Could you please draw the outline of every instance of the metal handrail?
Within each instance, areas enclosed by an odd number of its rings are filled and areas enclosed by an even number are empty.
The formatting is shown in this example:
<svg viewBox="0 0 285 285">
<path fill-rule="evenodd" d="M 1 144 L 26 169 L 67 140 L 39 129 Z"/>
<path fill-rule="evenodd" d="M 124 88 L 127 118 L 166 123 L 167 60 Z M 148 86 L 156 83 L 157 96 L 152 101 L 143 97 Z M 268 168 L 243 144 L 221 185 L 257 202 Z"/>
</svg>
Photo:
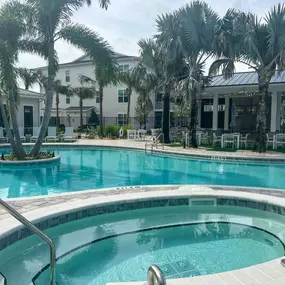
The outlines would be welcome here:
<svg viewBox="0 0 285 285">
<path fill-rule="evenodd" d="M 37 235 L 45 241 L 49 245 L 50 249 L 50 285 L 56 285 L 55 278 L 55 272 L 56 254 L 56 250 L 54 242 L 46 235 L 36 227 L 29 221 L 12 207 L 0 198 L 0 205 L 10 214 L 29 229 L 35 234 Z"/>
<path fill-rule="evenodd" d="M 151 265 L 148 270 L 148 285 L 156 285 L 154 284 L 162 285 L 166 285 L 166 280 L 163 273 L 160 268 L 156 265 Z"/>
<path fill-rule="evenodd" d="M 157 149 L 157 143 L 159 138 L 162 137 L 162 149 L 164 149 L 164 135 L 165 134 L 161 133 L 155 138 L 156 147 Z"/>
</svg>

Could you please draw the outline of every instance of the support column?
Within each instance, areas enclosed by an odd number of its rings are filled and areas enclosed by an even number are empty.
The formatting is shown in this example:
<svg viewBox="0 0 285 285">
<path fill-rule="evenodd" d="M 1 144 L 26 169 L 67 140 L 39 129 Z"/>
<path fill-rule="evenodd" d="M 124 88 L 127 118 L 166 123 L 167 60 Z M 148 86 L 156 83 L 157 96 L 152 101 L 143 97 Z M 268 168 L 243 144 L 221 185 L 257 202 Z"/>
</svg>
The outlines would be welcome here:
<svg viewBox="0 0 285 285">
<path fill-rule="evenodd" d="M 224 130 L 229 130 L 229 115 L 230 103 L 229 105 L 230 100 L 229 95 L 225 95 L 225 104 L 224 119 Z"/>
<path fill-rule="evenodd" d="M 271 101 L 271 115 L 270 128 L 270 132 L 276 132 L 277 124 L 277 93 L 276 91 L 274 92 L 272 92 Z"/>
<path fill-rule="evenodd" d="M 200 128 L 201 128 L 201 100 L 199 100 L 198 103 L 197 118 L 197 123 L 198 121 L 197 127 Z"/>
<path fill-rule="evenodd" d="M 282 92 L 277 92 L 277 105 L 276 120 L 276 130 L 279 131 L 281 130 L 281 107 L 282 101 L 281 103 L 282 96 Z"/>
<path fill-rule="evenodd" d="M 218 129 L 218 96 L 219 95 L 215 94 L 213 96 L 213 113 L 212 128 L 214 131 Z"/>
</svg>

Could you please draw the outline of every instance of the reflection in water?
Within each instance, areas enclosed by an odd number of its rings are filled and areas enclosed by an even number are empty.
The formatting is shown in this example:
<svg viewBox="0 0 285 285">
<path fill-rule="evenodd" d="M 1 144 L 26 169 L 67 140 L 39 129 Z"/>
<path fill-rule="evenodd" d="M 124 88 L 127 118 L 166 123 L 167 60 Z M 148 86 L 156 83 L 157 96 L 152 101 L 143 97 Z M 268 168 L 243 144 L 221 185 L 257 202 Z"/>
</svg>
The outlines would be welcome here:
<svg viewBox="0 0 285 285">
<path fill-rule="evenodd" d="M 100 188 L 143 185 L 160 184 L 202 184 L 247 186 L 276 188 L 285 189 L 284 170 L 283 165 L 277 164 L 269 164 L 265 165 L 257 164 L 249 164 L 238 162 L 203 161 L 157 155 L 145 154 L 141 152 L 128 151 L 124 150 L 92 150 L 68 149 L 54 149 L 55 153 L 61 155 L 61 161 L 60 165 L 31 167 L 7 168 L 0 168 L 0 198 L 54 194 L 58 193 Z"/>
</svg>

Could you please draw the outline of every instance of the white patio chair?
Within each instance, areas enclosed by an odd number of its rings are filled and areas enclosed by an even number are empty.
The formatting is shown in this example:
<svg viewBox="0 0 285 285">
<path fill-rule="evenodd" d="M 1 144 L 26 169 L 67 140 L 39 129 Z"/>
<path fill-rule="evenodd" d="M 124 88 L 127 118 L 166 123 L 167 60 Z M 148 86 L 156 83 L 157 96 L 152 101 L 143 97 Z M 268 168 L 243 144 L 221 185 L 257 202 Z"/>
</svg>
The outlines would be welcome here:
<svg viewBox="0 0 285 285">
<path fill-rule="evenodd" d="M 19 130 L 20 138 L 21 142 L 26 142 L 26 139 L 24 135 L 24 128 L 23 127 L 19 127 L 18 130 Z"/>
<path fill-rule="evenodd" d="M 7 143 L 8 142 L 8 138 L 6 137 L 4 137 L 3 130 L 2 126 L 1 128 L 0 126 L 0 141 L 6 142 Z"/>
<path fill-rule="evenodd" d="M 275 137 L 275 149 L 279 148 L 277 147 L 280 146 L 285 146 L 285 134 L 277 134 Z"/>
<path fill-rule="evenodd" d="M 216 133 L 213 133 L 213 142 L 212 146 L 216 146 L 214 145 L 219 144 L 221 145 L 222 143 L 222 137 L 221 136 L 217 136 Z"/>
<path fill-rule="evenodd" d="M 31 141 L 32 143 L 37 141 L 40 131 L 40 127 L 33 127 L 33 135 L 30 139 L 30 143 Z"/>
<path fill-rule="evenodd" d="M 272 134 L 267 133 L 266 135 L 267 139 L 266 144 L 266 148 L 267 148 L 271 145 L 274 149 L 274 135 Z"/>
<path fill-rule="evenodd" d="M 137 130 L 127 130 L 127 136 L 128 140 L 132 139 L 136 139 L 137 134 Z"/>
<path fill-rule="evenodd" d="M 65 132 L 62 138 L 63 141 L 73 141 L 71 142 L 75 141 L 73 134 L 73 127 L 66 127 L 65 130 Z"/>
<path fill-rule="evenodd" d="M 233 148 L 234 146 L 234 138 L 233 134 L 223 134 L 222 137 L 222 147 L 226 147 L 228 144 L 232 145 Z"/>
<path fill-rule="evenodd" d="M 240 139 L 240 146 L 242 147 L 244 143 L 244 147 L 247 148 L 248 144 L 247 145 L 248 140 L 248 136 L 251 134 L 247 133 L 245 136 L 241 136 Z"/>
<path fill-rule="evenodd" d="M 45 139 L 46 142 L 51 141 L 56 142 L 57 138 L 56 133 L 56 127 L 48 127 L 48 135 Z"/>
</svg>

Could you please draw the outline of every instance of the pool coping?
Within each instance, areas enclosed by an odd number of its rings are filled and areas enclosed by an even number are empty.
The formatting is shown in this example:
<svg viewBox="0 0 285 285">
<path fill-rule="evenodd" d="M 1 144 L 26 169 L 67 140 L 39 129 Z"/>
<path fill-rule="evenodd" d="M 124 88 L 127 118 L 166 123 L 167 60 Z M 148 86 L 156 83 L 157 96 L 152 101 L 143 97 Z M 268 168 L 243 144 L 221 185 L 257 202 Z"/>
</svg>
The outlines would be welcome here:
<svg viewBox="0 0 285 285">
<path fill-rule="evenodd" d="M 53 156 L 55 157 L 44 159 L 26 160 L 21 161 L 15 160 L 17 161 L 5 160 L 0 160 L 0 170 L 2 166 L 3 167 L 10 166 L 8 167 L 25 166 L 30 166 L 44 164 L 50 165 L 51 164 L 60 162 L 61 157 L 59 156 Z"/>
<path fill-rule="evenodd" d="M 158 154 L 166 154 L 184 156 L 199 159 L 215 160 L 228 161 L 244 161 L 267 162 L 273 162 L 278 163 L 285 162 L 285 154 L 268 155 L 264 154 L 248 155 L 240 154 L 237 152 L 233 153 L 227 152 L 212 151 L 208 151 L 200 149 L 196 150 L 182 149 L 173 148 L 165 145 L 164 149 L 161 148 L 157 149 L 153 149 L 153 153 Z M 63 143 L 59 142 L 53 143 L 43 143 L 43 146 L 63 147 L 86 148 L 100 147 L 102 148 L 124 149 L 145 151 L 145 141 L 118 140 L 84 140 L 82 139 L 75 142 L 69 142 Z M 0 149 L 10 147 L 10 145 L 5 143 L 0 145 Z M 33 143 L 24 143 L 23 146 L 33 146 Z"/>
<path fill-rule="evenodd" d="M 158 191 L 157 190 L 164 187 L 159 186 L 155 187 L 149 186 L 148 191 L 140 192 L 135 192 L 132 190 L 124 193 L 110 191 L 107 195 L 102 195 L 95 197 L 91 197 L 83 199 L 78 204 L 78 199 L 74 198 L 67 202 L 61 203 L 59 207 L 55 207 L 51 205 L 47 207 L 41 206 L 31 211 L 24 213 L 24 216 L 34 223 L 57 216 L 88 208 L 95 205 L 99 206 L 112 204 L 116 203 L 140 201 L 152 199 L 169 198 L 182 198 L 204 197 L 242 199 L 258 202 L 285 208 L 285 199 L 283 198 L 257 193 L 237 191 L 233 191 L 229 189 L 219 190 L 208 187 L 196 185 L 196 186 L 191 185 L 177 186 L 171 189 L 166 187 L 168 190 Z M 269 284 L 283 284 L 285 281 L 285 268 L 279 264 L 282 257 L 272 261 L 241 269 L 217 274 L 171 280 L 167 280 L 168 285 L 183 285 L 196 284 L 200 285 L 213 284 Z M 0 221 L 0 238 L 20 228 L 20 224 L 12 218 L 7 218 Z M 141 282 L 132 283 L 111 283 L 118 285 L 145 284 Z M 6 199 L 11 203 L 18 199 Z M 48 196 L 42 198 L 43 202 L 49 199 Z M 266 282 L 262 283 L 262 276 Z M 34 199 L 28 199 L 29 203 Z M 269 279 L 271 283 L 266 283 Z"/>
</svg>

